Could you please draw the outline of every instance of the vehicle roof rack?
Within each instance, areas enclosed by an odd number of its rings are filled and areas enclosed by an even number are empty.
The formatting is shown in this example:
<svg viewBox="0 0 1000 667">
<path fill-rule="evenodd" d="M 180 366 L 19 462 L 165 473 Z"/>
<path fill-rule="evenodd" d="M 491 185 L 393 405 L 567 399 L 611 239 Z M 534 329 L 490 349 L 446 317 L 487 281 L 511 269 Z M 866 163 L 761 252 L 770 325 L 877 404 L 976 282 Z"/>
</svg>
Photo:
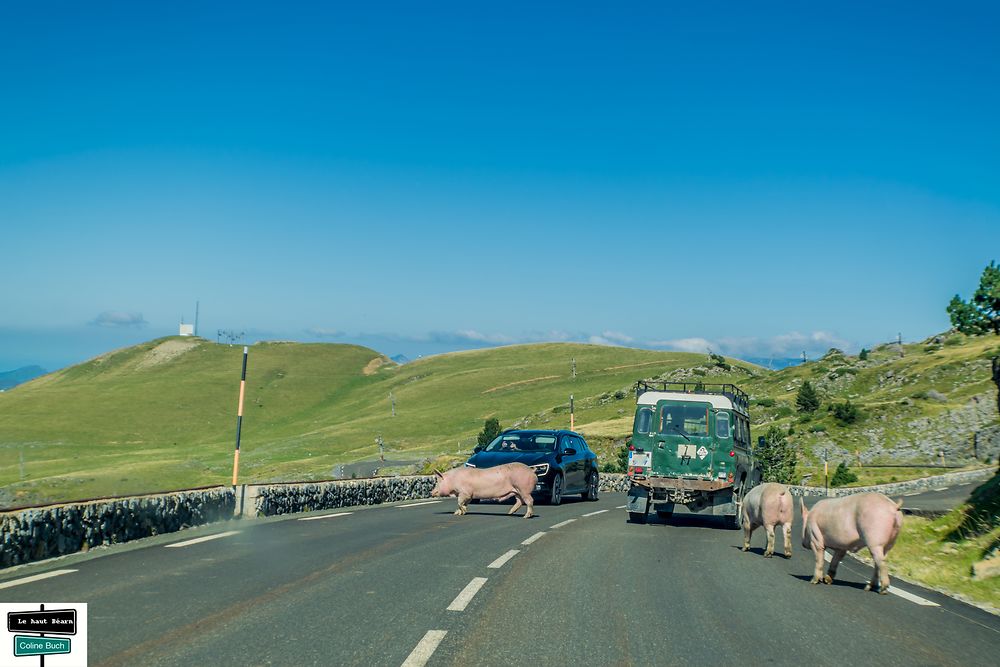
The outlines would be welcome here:
<svg viewBox="0 0 1000 667">
<path fill-rule="evenodd" d="M 647 391 L 654 391 L 675 392 L 691 394 L 708 394 L 721 395 L 730 399 L 734 405 L 740 408 L 745 412 L 749 413 L 749 395 L 734 384 L 729 384 L 694 382 L 680 382 L 640 380 L 635 385 L 636 399 Z"/>
</svg>

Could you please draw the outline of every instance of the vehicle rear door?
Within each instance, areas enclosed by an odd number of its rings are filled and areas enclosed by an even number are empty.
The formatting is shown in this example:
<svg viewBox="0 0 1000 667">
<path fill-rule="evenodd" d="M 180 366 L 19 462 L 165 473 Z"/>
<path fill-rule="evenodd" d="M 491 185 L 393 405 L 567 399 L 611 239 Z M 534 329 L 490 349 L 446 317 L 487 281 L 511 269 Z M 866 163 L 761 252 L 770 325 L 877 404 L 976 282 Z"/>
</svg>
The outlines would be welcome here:
<svg viewBox="0 0 1000 667">
<path fill-rule="evenodd" d="M 658 401 L 654 420 L 656 428 L 653 464 L 655 474 L 705 477 L 712 475 L 714 447 L 713 440 L 710 436 L 710 407 L 708 403 L 682 401 Z"/>
</svg>

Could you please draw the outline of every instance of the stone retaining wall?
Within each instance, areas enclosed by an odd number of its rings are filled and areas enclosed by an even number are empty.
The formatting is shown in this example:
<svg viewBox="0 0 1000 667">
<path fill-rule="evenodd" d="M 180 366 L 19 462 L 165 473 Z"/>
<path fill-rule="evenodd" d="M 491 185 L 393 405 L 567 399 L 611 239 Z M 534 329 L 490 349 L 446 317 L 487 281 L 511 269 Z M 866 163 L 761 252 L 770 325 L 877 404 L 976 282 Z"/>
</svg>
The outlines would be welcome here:
<svg viewBox="0 0 1000 667">
<path fill-rule="evenodd" d="M 790 487 L 793 495 L 802 496 L 827 496 L 834 497 L 869 492 L 877 492 L 890 496 L 894 496 L 898 494 L 936 489 L 954 485 L 988 480 L 996 474 L 996 469 L 991 467 L 978 470 L 949 473 L 937 476 L 873 486 L 855 487 L 831 487 L 828 494 L 823 487 L 812 487 L 794 486 Z"/>
<path fill-rule="evenodd" d="M 261 485 L 248 487 L 242 503 L 242 513 L 244 517 L 277 515 L 300 512 L 428 498 L 435 484 L 434 476 L 402 476 L 398 477 L 306 483 Z"/>
<path fill-rule="evenodd" d="M 81 551 L 102 545 L 124 542 L 153 535 L 172 532 L 188 527 L 232 518 L 236 502 L 236 493 L 229 486 L 210 489 L 144 496 L 129 497 L 34 508 L 0 514 L 0 568 Z"/>
<path fill-rule="evenodd" d="M 996 469 L 991 467 L 978 470 L 954 472 L 936 476 L 875 486 L 855 487 L 831 487 L 828 492 L 822 487 L 790 486 L 792 494 L 798 496 L 841 496 L 867 492 L 878 492 L 890 496 L 905 493 L 935 489 L 954 485 L 988 480 L 996 473 Z M 600 491 L 627 493 L 629 485 L 625 474 L 601 473 L 600 480 Z"/>
</svg>

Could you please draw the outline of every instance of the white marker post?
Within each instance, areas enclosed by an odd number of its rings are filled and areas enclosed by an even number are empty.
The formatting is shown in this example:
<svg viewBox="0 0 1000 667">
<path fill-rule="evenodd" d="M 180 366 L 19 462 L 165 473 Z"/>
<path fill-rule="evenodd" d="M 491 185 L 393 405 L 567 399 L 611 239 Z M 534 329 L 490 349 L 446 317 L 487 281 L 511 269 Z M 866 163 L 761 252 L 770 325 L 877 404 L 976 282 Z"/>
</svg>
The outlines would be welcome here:
<svg viewBox="0 0 1000 667">
<path fill-rule="evenodd" d="M 240 448 L 241 429 L 245 392 L 245 385 L 248 351 L 248 347 L 244 345 L 243 354 L 242 367 L 238 407 L 236 435 L 236 442 L 234 454 L 234 458 L 232 484 L 234 487 L 237 485 Z"/>
<path fill-rule="evenodd" d="M 571 431 L 575 430 L 575 426 L 574 403 L 574 398 L 572 394 L 570 396 L 570 429 Z"/>
</svg>

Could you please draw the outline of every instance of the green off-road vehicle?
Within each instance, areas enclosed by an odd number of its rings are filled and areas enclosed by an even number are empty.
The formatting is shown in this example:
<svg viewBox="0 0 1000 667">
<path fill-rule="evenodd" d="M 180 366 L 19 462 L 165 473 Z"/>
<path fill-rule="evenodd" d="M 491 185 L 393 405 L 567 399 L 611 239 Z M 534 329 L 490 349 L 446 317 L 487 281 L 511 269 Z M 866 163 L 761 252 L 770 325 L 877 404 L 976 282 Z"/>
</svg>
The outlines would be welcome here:
<svg viewBox="0 0 1000 667">
<path fill-rule="evenodd" d="M 630 523 L 644 523 L 651 508 L 663 520 L 669 519 L 673 513 L 696 513 L 725 517 L 730 527 L 738 527 L 742 500 L 748 490 L 760 482 L 761 473 L 752 454 L 747 394 L 733 384 L 716 384 L 639 381 L 636 386 L 636 409 L 627 472 L 630 483 L 627 508 Z"/>
</svg>

